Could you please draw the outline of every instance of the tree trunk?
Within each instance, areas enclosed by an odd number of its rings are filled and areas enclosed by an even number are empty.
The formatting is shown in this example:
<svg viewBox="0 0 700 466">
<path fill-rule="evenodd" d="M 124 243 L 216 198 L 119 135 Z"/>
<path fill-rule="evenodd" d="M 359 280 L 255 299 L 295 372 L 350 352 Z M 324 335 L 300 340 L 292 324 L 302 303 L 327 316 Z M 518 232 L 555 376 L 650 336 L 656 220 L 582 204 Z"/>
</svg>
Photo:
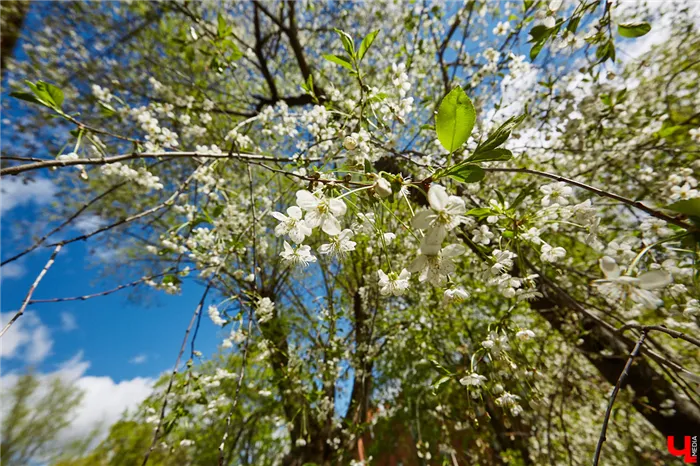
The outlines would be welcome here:
<svg viewBox="0 0 700 466">
<path fill-rule="evenodd" d="M 20 34 L 22 26 L 29 8 L 29 2 L 26 0 L 8 0 L 0 3 L 0 70 L 4 73 L 6 65 L 6 61 L 12 54 L 13 49 Z"/>
</svg>

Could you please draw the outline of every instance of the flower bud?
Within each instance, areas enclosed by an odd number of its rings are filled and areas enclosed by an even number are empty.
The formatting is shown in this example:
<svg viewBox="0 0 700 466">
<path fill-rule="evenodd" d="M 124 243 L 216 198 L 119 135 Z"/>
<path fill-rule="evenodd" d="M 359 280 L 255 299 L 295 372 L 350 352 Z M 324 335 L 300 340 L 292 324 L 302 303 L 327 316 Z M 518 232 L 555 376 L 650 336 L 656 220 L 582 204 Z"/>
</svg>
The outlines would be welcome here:
<svg viewBox="0 0 700 466">
<path fill-rule="evenodd" d="M 387 180 L 381 177 L 379 177 L 374 184 L 374 189 L 376 194 L 381 198 L 385 198 L 391 195 L 392 193 L 391 183 Z"/>
<path fill-rule="evenodd" d="M 357 139 L 351 136 L 346 136 L 343 141 L 343 145 L 346 150 L 354 150 L 357 146 L 358 144 Z"/>
</svg>

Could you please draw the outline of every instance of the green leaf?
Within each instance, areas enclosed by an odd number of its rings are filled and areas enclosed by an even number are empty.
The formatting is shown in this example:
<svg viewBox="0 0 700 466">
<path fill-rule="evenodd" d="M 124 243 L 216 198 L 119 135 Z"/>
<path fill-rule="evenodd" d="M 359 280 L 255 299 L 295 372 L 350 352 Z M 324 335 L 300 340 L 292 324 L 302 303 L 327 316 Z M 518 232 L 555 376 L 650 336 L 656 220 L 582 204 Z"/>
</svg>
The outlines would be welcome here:
<svg viewBox="0 0 700 466">
<path fill-rule="evenodd" d="M 355 57 L 355 53 L 354 42 L 351 36 L 347 33 L 339 29 L 335 28 L 334 27 L 334 31 L 340 36 L 343 46 L 345 50 L 351 57 Z"/>
<path fill-rule="evenodd" d="M 513 129 L 525 119 L 526 115 L 521 115 L 512 117 L 505 121 L 501 126 L 491 133 L 485 141 L 481 142 L 475 151 L 473 157 L 484 152 L 491 151 L 507 141 Z"/>
<path fill-rule="evenodd" d="M 680 200 L 668 206 L 665 208 L 688 216 L 695 216 L 700 217 L 700 198 L 692 198 L 694 199 Z"/>
<path fill-rule="evenodd" d="M 47 105 L 39 99 L 32 93 L 28 92 L 19 91 L 17 92 L 11 92 L 10 95 L 11 96 L 15 98 L 27 101 L 33 103 L 41 104 L 42 105 Z"/>
<path fill-rule="evenodd" d="M 492 212 L 490 208 L 475 208 L 466 212 L 466 215 L 477 216 L 475 217 L 480 217 L 488 215 Z"/>
<path fill-rule="evenodd" d="M 446 375 L 437 380 L 433 385 L 433 389 L 437 389 L 438 388 L 443 384 L 448 381 L 452 378 L 450 375 Z"/>
<path fill-rule="evenodd" d="M 346 58 L 341 56 L 329 54 L 323 55 L 323 59 L 324 58 L 330 61 L 350 70 L 353 70 L 353 67 L 350 61 Z"/>
<path fill-rule="evenodd" d="M 467 161 L 474 162 L 501 161 L 506 161 L 512 159 L 513 155 L 511 151 L 507 149 L 494 149 L 490 150 L 475 152 Z"/>
<path fill-rule="evenodd" d="M 358 60 L 362 60 L 364 56 L 368 50 L 371 46 L 379 32 L 379 29 L 370 33 L 362 40 L 358 53 Z"/>
<path fill-rule="evenodd" d="M 61 107 L 64 101 L 64 94 L 62 90 L 52 84 L 41 81 L 37 82 L 37 86 L 43 88 L 50 97 L 51 101 L 55 104 L 57 108 Z"/>
<path fill-rule="evenodd" d="M 168 274 L 170 275 L 165 275 L 163 278 L 162 283 L 166 285 L 169 284 L 180 284 L 181 282 L 180 278 L 175 275 L 172 275 Z"/>
<path fill-rule="evenodd" d="M 453 152 L 462 146 L 470 136 L 476 120 L 476 115 L 474 107 L 470 99 L 464 92 L 461 87 L 457 86 L 441 101 L 436 118 L 436 130 L 438 138 L 443 147 L 450 152 Z"/>
<path fill-rule="evenodd" d="M 480 166 L 471 164 L 466 164 L 462 165 L 459 165 L 448 171 L 447 175 L 459 182 L 466 183 L 475 183 L 481 181 L 485 175 L 485 171 Z"/>
<path fill-rule="evenodd" d="M 538 42 L 531 48 L 530 53 L 530 58 L 533 62 L 536 59 L 543 47 L 546 42 L 546 38 Z"/>
<path fill-rule="evenodd" d="M 64 99 L 63 91 L 51 84 L 41 81 L 39 81 L 35 84 L 29 81 L 24 81 L 32 91 L 33 95 L 26 92 L 16 92 L 9 94 L 14 97 L 34 103 L 37 103 L 59 111 Z"/>
<path fill-rule="evenodd" d="M 651 25 L 646 22 L 632 22 L 628 23 L 623 23 L 618 25 L 618 32 L 621 36 L 629 38 L 634 38 L 643 36 L 647 34 L 651 29 Z"/>
<path fill-rule="evenodd" d="M 531 29 L 529 33 L 532 38 L 529 42 L 540 42 L 541 39 L 546 39 L 551 33 L 551 29 L 543 25 L 537 25 Z"/>
<path fill-rule="evenodd" d="M 607 42 L 599 46 L 596 50 L 596 58 L 598 58 L 600 63 L 604 62 L 608 59 L 612 59 L 613 63 L 615 60 L 615 49 L 614 44 L 612 40 L 608 40 Z"/>
<path fill-rule="evenodd" d="M 227 34 L 227 26 L 225 20 L 221 14 L 219 13 L 217 16 L 217 33 L 218 37 L 225 37 Z"/>
</svg>

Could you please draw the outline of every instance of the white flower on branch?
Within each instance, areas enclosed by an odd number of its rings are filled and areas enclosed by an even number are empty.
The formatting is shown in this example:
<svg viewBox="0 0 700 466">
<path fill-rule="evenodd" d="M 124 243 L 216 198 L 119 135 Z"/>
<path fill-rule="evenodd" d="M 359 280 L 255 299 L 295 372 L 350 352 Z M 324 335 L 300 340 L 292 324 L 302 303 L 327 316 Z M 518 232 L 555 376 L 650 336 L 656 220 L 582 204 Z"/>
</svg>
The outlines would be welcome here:
<svg viewBox="0 0 700 466">
<path fill-rule="evenodd" d="M 218 326 L 223 326 L 226 322 L 226 320 L 221 317 L 217 307 L 213 305 L 210 305 L 208 309 L 208 314 L 213 323 Z"/>
<path fill-rule="evenodd" d="M 255 310 L 255 314 L 261 324 L 270 320 L 273 318 L 274 314 L 275 303 L 270 300 L 270 298 L 264 297 L 258 300 L 257 305 Z"/>
<path fill-rule="evenodd" d="M 628 297 L 645 308 L 652 309 L 656 308 L 663 304 L 663 301 L 650 290 L 662 288 L 671 283 L 672 279 L 668 272 L 660 270 L 654 270 L 643 273 L 636 277 L 625 275 L 621 275 L 621 269 L 613 258 L 605 256 L 599 260 L 599 264 L 602 271 L 606 278 L 593 281 L 594 285 L 598 287 L 599 291 L 605 296 L 616 301 Z"/>
<path fill-rule="evenodd" d="M 463 215 L 466 211 L 464 200 L 457 196 L 451 196 L 446 193 L 446 189 L 442 186 L 434 184 L 430 187 L 428 194 L 428 199 L 431 209 L 419 212 L 414 217 L 411 224 L 416 228 L 422 230 L 428 230 L 426 234 L 426 240 L 431 244 L 435 244 L 439 245 L 445 237 L 448 231 L 453 229 L 465 221 L 466 217 Z"/>
<path fill-rule="evenodd" d="M 571 187 L 562 182 L 556 182 L 558 183 L 553 183 L 540 187 L 540 191 L 545 194 L 541 202 L 543 206 L 547 207 L 553 204 L 557 204 L 561 206 L 565 206 L 569 204 L 567 197 L 571 195 L 573 191 Z"/>
<path fill-rule="evenodd" d="M 546 243 L 542 245 L 540 259 L 544 262 L 554 263 L 566 256 L 566 250 L 562 247 L 553 247 Z"/>
<path fill-rule="evenodd" d="M 302 245 L 294 249 L 286 240 L 284 243 L 284 250 L 279 254 L 283 259 L 293 265 L 300 265 L 305 268 L 310 263 L 316 262 L 317 258 L 311 254 L 310 246 L 306 245 Z"/>
<path fill-rule="evenodd" d="M 460 384 L 467 386 L 480 386 L 486 381 L 486 377 L 473 372 L 460 379 Z"/>
<path fill-rule="evenodd" d="M 347 208 L 344 202 L 339 199 L 325 197 L 321 192 L 315 194 L 305 190 L 301 190 L 296 192 L 297 201 L 297 205 L 306 212 L 306 216 L 305 220 L 307 225 L 312 228 L 319 227 L 326 233 L 332 236 L 342 233 L 340 223 L 336 217 L 342 217 L 345 213 Z"/>
<path fill-rule="evenodd" d="M 355 250 L 356 242 L 352 241 L 353 231 L 349 229 L 344 229 L 339 235 L 330 237 L 330 243 L 322 244 L 317 251 L 321 254 L 341 257 L 345 256 L 349 252 Z"/>
<path fill-rule="evenodd" d="M 306 236 L 310 236 L 312 234 L 312 230 L 302 218 L 302 210 L 296 206 L 292 206 L 287 209 L 288 217 L 279 212 L 272 212 L 270 215 L 281 222 L 280 224 L 275 227 L 275 232 L 276 236 L 280 236 L 288 234 L 291 240 L 296 243 L 299 244 L 303 242 Z"/>
<path fill-rule="evenodd" d="M 400 273 L 390 272 L 388 275 L 381 270 L 378 270 L 380 293 L 385 296 L 391 295 L 395 296 L 399 296 L 405 293 L 409 286 L 410 272 L 404 268 Z"/>
<path fill-rule="evenodd" d="M 455 266 L 453 259 L 463 254 L 466 250 L 464 246 L 456 244 L 452 244 L 447 246 L 436 254 L 426 254 L 426 245 L 421 246 L 421 254 L 412 262 L 408 268 L 409 272 L 416 273 L 420 272 L 419 281 L 423 282 L 427 280 L 435 286 L 442 286 L 446 281 L 447 277 L 455 271 Z"/>
<path fill-rule="evenodd" d="M 458 303 L 469 298 L 470 294 L 461 287 L 457 287 L 455 288 L 451 288 L 444 291 L 443 298 L 444 302 L 448 303 L 452 302 L 456 302 Z"/>
</svg>

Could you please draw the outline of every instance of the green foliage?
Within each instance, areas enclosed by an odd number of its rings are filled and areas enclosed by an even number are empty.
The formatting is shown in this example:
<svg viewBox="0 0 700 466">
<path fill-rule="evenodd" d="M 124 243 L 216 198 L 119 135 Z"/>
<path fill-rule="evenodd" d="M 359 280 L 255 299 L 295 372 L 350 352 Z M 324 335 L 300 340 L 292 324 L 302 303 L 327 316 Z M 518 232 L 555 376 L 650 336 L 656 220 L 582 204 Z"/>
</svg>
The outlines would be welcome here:
<svg viewBox="0 0 700 466">
<path fill-rule="evenodd" d="M 643 36 L 647 34 L 651 29 L 651 25 L 646 22 L 632 22 L 628 23 L 622 23 L 618 25 L 618 33 L 622 36 L 628 38 L 635 38 Z"/>
<path fill-rule="evenodd" d="M 374 41 L 379 32 L 379 29 L 368 34 L 362 41 L 357 55 L 358 61 L 362 60 Z"/>
<path fill-rule="evenodd" d="M 346 57 L 338 55 L 328 54 L 323 54 L 323 58 L 334 63 L 343 67 L 351 71 L 354 69 L 352 64 L 350 60 Z"/>
<path fill-rule="evenodd" d="M 700 198 L 692 198 L 694 199 L 681 200 L 674 203 L 666 207 L 667 209 L 692 217 L 700 217 Z"/>
<path fill-rule="evenodd" d="M 485 175 L 485 171 L 480 166 L 468 163 L 460 164 L 448 170 L 444 174 L 444 176 L 448 176 L 459 182 L 466 183 L 475 183 L 481 181 Z"/>
<path fill-rule="evenodd" d="M 59 433 L 68 426 L 83 396 L 82 391 L 57 377 L 44 381 L 29 372 L 20 376 L 15 384 L 3 398 L 4 412 L 2 434 L 0 445 L 0 455 L 4 466 L 24 466 L 41 456 L 48 457 L 59 455 L 61 451 L 54 443 Z"/>
<path fill-rule="evenodd" d="M 61 113 L 61 109 L 64 99 L 64 94 L 62 90 L 51 84 L 43 81 L 39 81 L 35 84 L 29 81 L 25 81 L 25 82 L 32 92 L 25 92 L 21 91 L 9 93 L 10 95 L 16 98 L 45 106 Z"/>
<path fill-rule="evenodd" d="M 474 126 L 476 119 L 476 112 L 472 102 L 460 86 L 457 86 L 449 93 L 444 98 L 440 104 L 435 121 L 435 125 L 438 138 L 443 147 L 451 153 L 457 150 L 466 142 L 470 135 Z"/>
</svg>

